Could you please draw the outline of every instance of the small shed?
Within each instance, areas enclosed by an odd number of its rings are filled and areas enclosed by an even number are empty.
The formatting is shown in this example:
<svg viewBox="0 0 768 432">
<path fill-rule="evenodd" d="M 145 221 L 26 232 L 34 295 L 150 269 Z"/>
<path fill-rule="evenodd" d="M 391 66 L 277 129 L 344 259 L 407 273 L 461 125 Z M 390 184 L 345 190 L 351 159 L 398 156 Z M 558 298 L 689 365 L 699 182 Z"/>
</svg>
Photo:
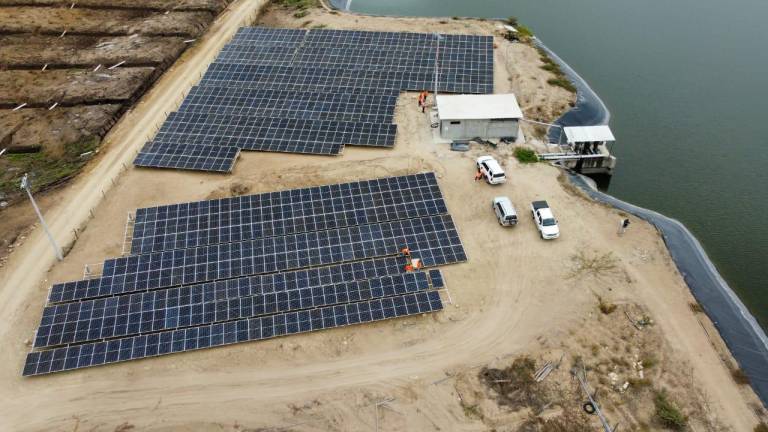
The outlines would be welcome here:
<svg viewBox="0 0 768 432">
<path fill-rule="evenodd" d="M 596 152 L 599 145 L 603 146 L 610 142 L 614 142 L 615 138 L 609 126 L 605 125 L 599 125 L 595 126 L 584 126 L 564 127 L 563 129 L 568 144 L 572 145 L 577 153 Z"/>
<path fill-rule="evenodd" d="M 483 95 L 437 95 L 437 101 L 440 135 L 444 138 L 454 140 L 466 140 L 474 138 L 506 138 L 517 139 L 519 128 L 519 120 L 524 117 L 514 94 L 487 94 Z"/>
</svg>

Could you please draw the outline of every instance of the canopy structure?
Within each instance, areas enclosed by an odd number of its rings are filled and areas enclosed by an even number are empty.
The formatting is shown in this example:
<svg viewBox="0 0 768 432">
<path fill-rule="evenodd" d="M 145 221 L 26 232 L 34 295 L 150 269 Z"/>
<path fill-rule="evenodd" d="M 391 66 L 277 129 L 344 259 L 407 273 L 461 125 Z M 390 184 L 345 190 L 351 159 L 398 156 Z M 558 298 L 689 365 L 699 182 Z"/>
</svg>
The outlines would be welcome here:
<svg viewBox="0 0 768 432">
<path fill-rule="evenodd" d="M 437 95 L 437 106 L 440 120 L 474 120 L 497 119 L 520 119 L 524 117 L 516 99 L 515 94 L 491 94 L 469 95 Z"/>
<path fill-rule="evenodd" d="M 597 126 L 588 126 L 566 127 L 563 128 L 564 131 L 569 144 L 589 142 L 612 142 L 616 140 L 608 125 L 599 125 Z"/>
</svg>

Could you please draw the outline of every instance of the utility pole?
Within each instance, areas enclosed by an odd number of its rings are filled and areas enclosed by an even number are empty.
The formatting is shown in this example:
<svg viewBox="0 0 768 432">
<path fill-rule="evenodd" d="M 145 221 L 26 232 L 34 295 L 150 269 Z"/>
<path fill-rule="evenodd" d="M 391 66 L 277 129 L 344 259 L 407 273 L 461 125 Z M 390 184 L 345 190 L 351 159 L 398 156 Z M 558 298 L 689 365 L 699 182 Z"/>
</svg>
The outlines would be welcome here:
<svg viewBox="0 0 768 432">
<path fill-rule="evenodd" d="M 434 85 L 435 107 L 437 106 L 438 85 L 439 67 L 439 61 L 440 41 L 444 38 L 440 34 L 434 33 L 437 41 L 435 57 L 435 62 Z"/>
<path fill-rule="evenodd" d="M 30 189 L 30 185 L 29 181 L 28 174 L 25 173 L 21 181 L 21 189 L 25 190 L 35 211 L 48 238 L 53 248 L 55 253 L 58 260 L 63 260 L 63 256 L 61 248 L 57 244 L 44 219 L 33 197 Z"/>
</svg>

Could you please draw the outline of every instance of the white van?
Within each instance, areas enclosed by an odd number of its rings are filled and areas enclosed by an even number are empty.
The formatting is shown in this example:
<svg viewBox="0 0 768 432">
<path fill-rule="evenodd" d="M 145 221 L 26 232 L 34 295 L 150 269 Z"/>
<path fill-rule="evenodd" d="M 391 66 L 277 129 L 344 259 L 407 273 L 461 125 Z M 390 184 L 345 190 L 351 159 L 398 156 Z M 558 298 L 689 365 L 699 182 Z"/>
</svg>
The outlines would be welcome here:
<svg viewBox="0 0 768 432">
<path fill-rule="evenodd" d="M 513 226 L 517 224 L 518 218 L 516 211 L 511 201 L 508 197 L 501 196 L 493 199 L 492 203 L 492 207 L 500 224 L 503 226 Z"/>
<path fill-rule="evenodd" d="M 490 184 L 500 184 L 506 182 L 506 178 L 505 173 L 498 162 L 492 156 L 481 156 L 476 161 L 477 167 L 486 180 Z"/>
</svg>

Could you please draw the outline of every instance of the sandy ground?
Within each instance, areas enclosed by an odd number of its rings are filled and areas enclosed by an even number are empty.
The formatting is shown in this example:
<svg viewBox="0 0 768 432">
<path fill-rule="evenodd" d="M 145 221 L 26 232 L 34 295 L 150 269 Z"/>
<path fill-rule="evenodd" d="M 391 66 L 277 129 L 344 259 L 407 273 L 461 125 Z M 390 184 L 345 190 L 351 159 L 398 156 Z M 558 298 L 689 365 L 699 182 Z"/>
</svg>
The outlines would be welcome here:
<svg viewBox="0 0 768 432">
<path fill-rule="evenodd" d="M 506 167 L 510 182 L 497 188 L 473 181 L 473 158 L 489 151 L 476 147 L 462 154 L 433 143 L 427 118 L 418 111 L 413 93 L 402 96 L 395 117 L 400 129 L 395 150 L 346 148 L 343 156 L 333 158 L 245 152 L 231 176 L 128 168 L 112 183 L 166 112 L 171 111 L 218 49 L 257 6 L 254 2 L 238 1 L 220 17 L 200 44 L 182 58 L 108 136 L 109 146 L 92 169 L 62 193 L 60 203 L 46 213 L 55 235 L 63 240 L 79 227 L 79 238 L 63 262 L 54 264 L 49 247 L 39 229 L 12 256 L 0 275 L 0 339 L 4 348 L 0 354 L 0 430 L 123 431 L 129 430 L 188 431 L 282 430 L 317 431 L 400 430 L 514 430 L 517 418 L 487 402 L 493 396 L 472 377 L 479 366 L 503 364 L 526 352 L 539 358 L 590 353 L 598 345 L 589 361 L 597 366 L 599 358 L 637 354 L 632 341 L 651 340 L 635 348 L 655 351 L 664 372 L 652 374 L 658 385 L 668 386 L 690 411 L 696 430 L 750 431 L 756 422 L 754 394 L 735 384 L 689 304 L 693 300 L 653 227 L 635 219 L 628 234 L 620 238 L 615 233 L 620 214 L 589 201 L 560 184 L 558 170 L 543 164 L 519 165 L 506 147 L 493 151 Z M 85 264 L 120 254 L 126 213 L 139 207 L 229 195 L 232 188 L 257 192 L 425 171 L 435 171 L 468 253 L 469 262 L 443 268 L 453 304 L 437 314 L 169 356 L 24 380 L 19 374 L 51 282 L 79 278 Z M 606 317 L 596 316 L 596 295 L 643 310 L 655 321 L 651 335 L 630 335 L 622 346 L 615 340 L 631 329 L 618 324 L 620 311 Z M 428 20 L 372 19 L 314 12 L 308 18 L 338 27 L 413 30 L 431 28 Z M 540 240 L 524 209 L 532 199 L 548 199 L 559 219 L 563 237 L 550 243 Z M 611 255 L 616 270 L 603 277 L 574 277 L 574 257 L 580 252 Z M 499 228 L 489 208 L 492 197 L 508 194 L 524 217 L 516 228 Z M 511 72 L 503 66 L 512 50 L 497 49 L 496 92 L 508 91 Z M 616 405 L 619 396 L 606 397 L 609 415 L 639 426 L 642 416 Z M 444 24 L 451 31 L 490 34 L 492 23 L 460 22 Z M 481 416 L 469 415 L 461 394 L 480 407 Z M 561 369 L 550 380 L 566 380 Z M 395 399 L 377 409 L 377 401 Z"/>
</svg>

